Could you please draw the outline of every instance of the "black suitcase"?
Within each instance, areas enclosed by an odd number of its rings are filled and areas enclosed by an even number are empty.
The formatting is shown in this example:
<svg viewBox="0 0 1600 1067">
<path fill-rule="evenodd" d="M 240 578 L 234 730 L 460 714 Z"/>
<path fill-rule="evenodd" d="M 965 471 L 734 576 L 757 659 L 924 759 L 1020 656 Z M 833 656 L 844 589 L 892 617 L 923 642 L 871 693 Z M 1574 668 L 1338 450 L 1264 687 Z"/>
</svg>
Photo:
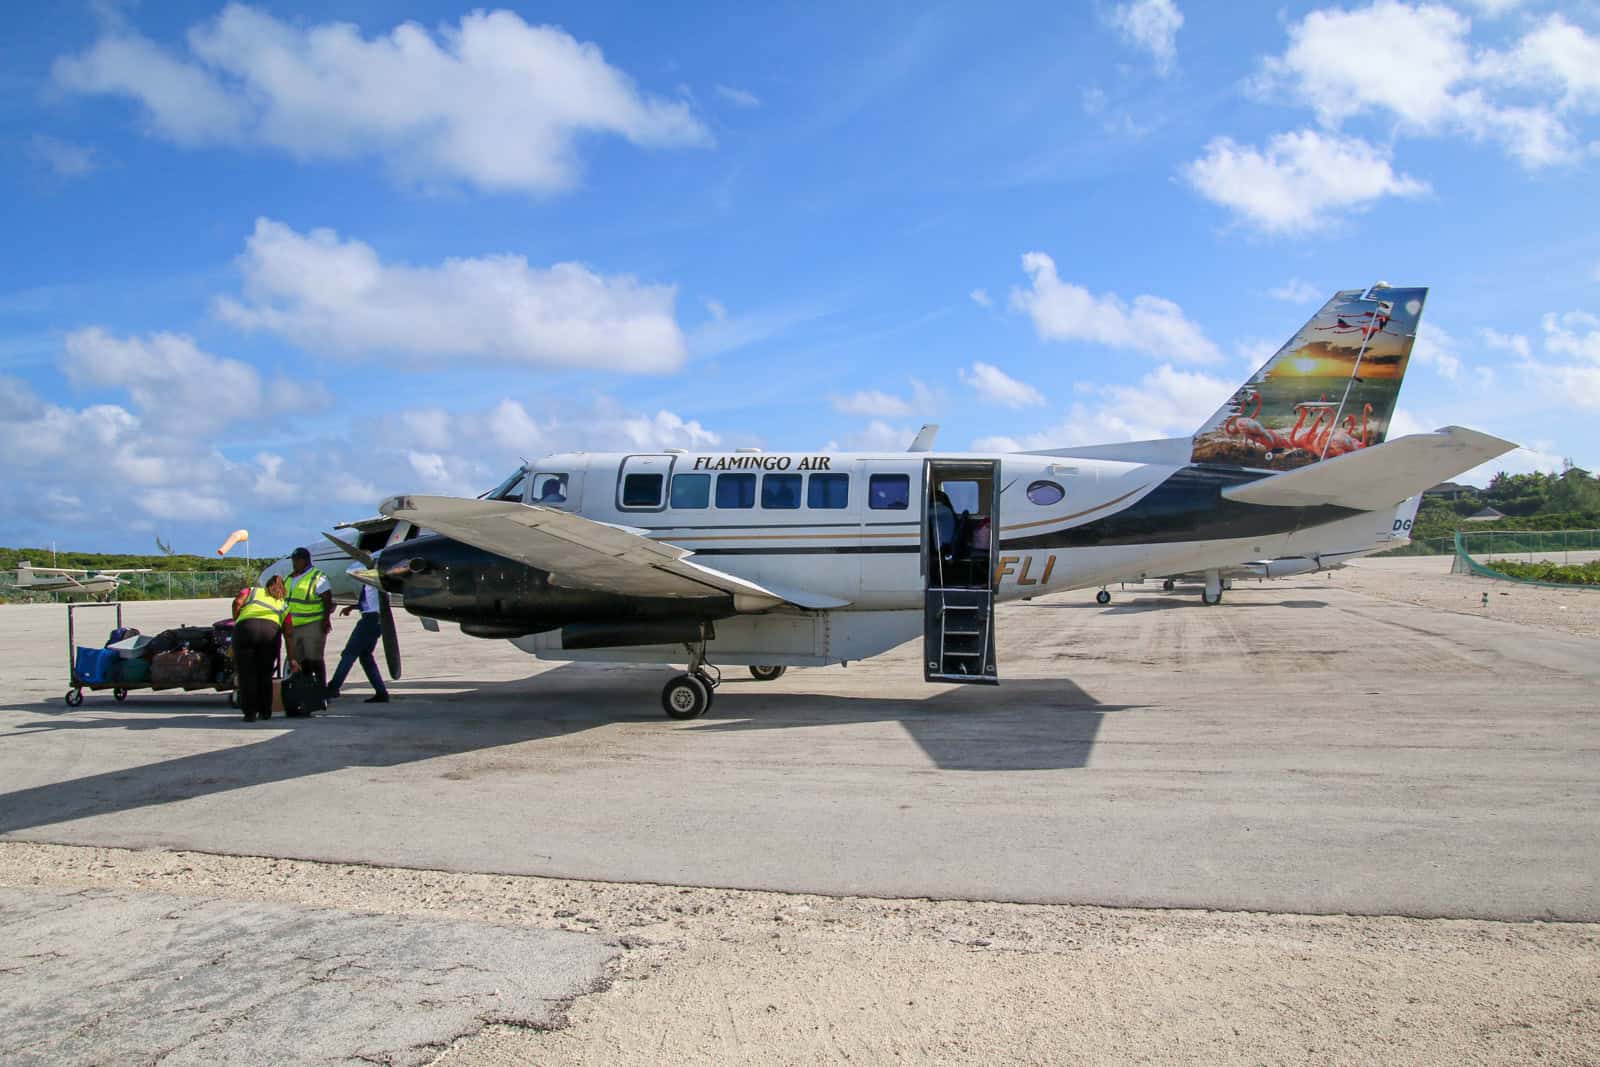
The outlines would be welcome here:
<svg viewBox="0 0 1600 1067">
<path fill-rule="evenodd" d="M 283 679 L 281 688 L 283 709 L 286 715 L 293 717 L 301 717 L 325 710 L 327 706 L 323 686 L 314 675 L 296 672 Z"/>
</svg>

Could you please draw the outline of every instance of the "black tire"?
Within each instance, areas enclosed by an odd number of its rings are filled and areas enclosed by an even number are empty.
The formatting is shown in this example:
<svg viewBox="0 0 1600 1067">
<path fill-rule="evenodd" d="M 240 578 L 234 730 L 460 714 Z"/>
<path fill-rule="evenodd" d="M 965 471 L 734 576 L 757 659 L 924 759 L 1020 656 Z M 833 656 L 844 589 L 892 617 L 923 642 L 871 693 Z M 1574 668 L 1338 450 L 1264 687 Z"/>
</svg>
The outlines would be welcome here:
<svg viewBox="0 0 1600 1067">
<path fill-rule="evenodd" d="M 751 665 L 748 669 L 752 677 L 758 681 L 774 681 L 781 677 L 786 671 L 786 667 L 781 665 Z"/>
<path fill-rule="evenodd" d="M 84 701 L 84 697 L 81 689 L 76 687 L 68 690 L 64 697 L 65 704 L 70 707 L 77 707 L 82 705 Z"/>
<path fill-rule="evenodd" d="M 1105 605 L 1111 603 L 1111 594 L 1106 590 L 1100 590 L 1096 595 L 1096 602 L 1101 605 Z"/>
<path fill-rule="evenodd" d="M 1175 580 L 1170 578 L 1163 580 L 1162 589 L 1166 592 L 1172 592 L 1175 588 Z"/>
<path fill-rule="evenodd" d="M 670 679 L 663 688 L 661 697 L 663 709 L 670 718 L 681 721 L 695 719 L 705 714 L 711 704 L 711 689 L 697 677 L 689 674 L 683 674 Z"/>
<path fill-rule="evenodd" d="M 118 687 L 113 690 L 113 695 L 116 701 L 121 702 L 126 701 L 128 694 L 128 689 Z"/>
</svg>

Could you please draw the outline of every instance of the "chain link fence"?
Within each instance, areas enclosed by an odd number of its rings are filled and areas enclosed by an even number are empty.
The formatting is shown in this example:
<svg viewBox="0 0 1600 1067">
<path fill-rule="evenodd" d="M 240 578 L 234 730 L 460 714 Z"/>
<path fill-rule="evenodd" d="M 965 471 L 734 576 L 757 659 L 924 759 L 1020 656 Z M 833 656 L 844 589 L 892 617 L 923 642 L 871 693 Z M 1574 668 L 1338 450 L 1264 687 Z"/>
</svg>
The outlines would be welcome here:
<svg viewBox="0 0 1600 1067">
<path fill-rule="evenodd" d="M 180 571 L 127 574 L 121 576 L 121 584 L 111 598 L 124 601 L 199 599 L 233 596 L 240 588 L 251 583 L 260 571 L 239 569 L 218 571 Z M 0 572 L 0 603 L 50 603 L 85 599 L 82 594 L 74 595 L 41 591 L 17 586 L 16 572 Z"/>
<path fill-rule="evenodd" d="M 1475 531 L 1463 530 L 1457 533 L 1462 551 L 1478 560 L 1509 560 L 1533 563 L 1546 561 L 1566 565 L 1588 563 L 1600 557 L 1600 530 L 1566 530 L 1544 531 L 1498 530 Z"/>
</svg>

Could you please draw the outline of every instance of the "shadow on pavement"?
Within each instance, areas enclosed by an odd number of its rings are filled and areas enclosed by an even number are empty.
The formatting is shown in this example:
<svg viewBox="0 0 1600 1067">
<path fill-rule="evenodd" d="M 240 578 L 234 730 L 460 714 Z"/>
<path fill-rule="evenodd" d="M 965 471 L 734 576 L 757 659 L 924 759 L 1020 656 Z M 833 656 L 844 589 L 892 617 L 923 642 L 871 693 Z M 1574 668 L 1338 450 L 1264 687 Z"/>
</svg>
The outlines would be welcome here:
<svg viewBox="0 0 1600 1067">
<path fill-rule="evenodd" d="M 1132 706 L 1101 704 L 1067 680 L 1009 682 L 1000 688 L 973 686 L 940 690 L 934 697 L 860 697 L 788 691 L 801 672 L 780 683 L 754 683 L 723 691 L 707 718 L 679 725 L 664 720 L 656 695 L 664 672 L 649 668 L 601 668 L 568 664 L 526 679 L 502 683 L 455 682 L 450 694 L 402 695 L 388 705 L 369 705 L 347 696 L 328 715 L 245 725 L 234 710 L 195 700 L 189 714 L 172 714 L 174 701 L 146 711 L 126 703 L 70 712 L 49 700 L 8 708 L 40 716 L 0 733 L 0 758 L 28 759 L 28 738 L 65 731 L 104 731 L 172 728 L 234 731 L 241 743 L 137 766 L 78 777 L 0 794 L 0 834 L 212 795 L 357 767 L 390 767 L 456 754 L 559 738 L 620 723 L 648 723 L 689 736 L 897 721 L 940 769 L 978 771 L 1069 769 L 1084 767 L 1105 714 Z M 251 744 L 250 733 L 269 735 Z"/>
</svg>

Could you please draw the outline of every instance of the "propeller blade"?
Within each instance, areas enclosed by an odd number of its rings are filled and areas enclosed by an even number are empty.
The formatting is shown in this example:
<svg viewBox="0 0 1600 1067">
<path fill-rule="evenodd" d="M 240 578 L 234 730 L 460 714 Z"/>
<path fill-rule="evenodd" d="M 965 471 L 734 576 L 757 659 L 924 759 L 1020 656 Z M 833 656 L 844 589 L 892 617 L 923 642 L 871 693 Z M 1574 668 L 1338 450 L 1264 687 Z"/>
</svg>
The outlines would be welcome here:
<svg viewBox="0 0 1600 1067">
<path fill-rule="evenodd" d="M 324 532 L 324 537 L 353 559 L 357 560 L 369 568 L 373 568 L 375 564 L 375 559 L 373 555 L 328 533 Z"/>
<path fill-rule="evenodd" d="M 387 666 L 392 679 L 400 679 L 402 665 L 398 638 L 389 593 L 379 592 L 379 599 L 382 642 Z"/>
</svg>

